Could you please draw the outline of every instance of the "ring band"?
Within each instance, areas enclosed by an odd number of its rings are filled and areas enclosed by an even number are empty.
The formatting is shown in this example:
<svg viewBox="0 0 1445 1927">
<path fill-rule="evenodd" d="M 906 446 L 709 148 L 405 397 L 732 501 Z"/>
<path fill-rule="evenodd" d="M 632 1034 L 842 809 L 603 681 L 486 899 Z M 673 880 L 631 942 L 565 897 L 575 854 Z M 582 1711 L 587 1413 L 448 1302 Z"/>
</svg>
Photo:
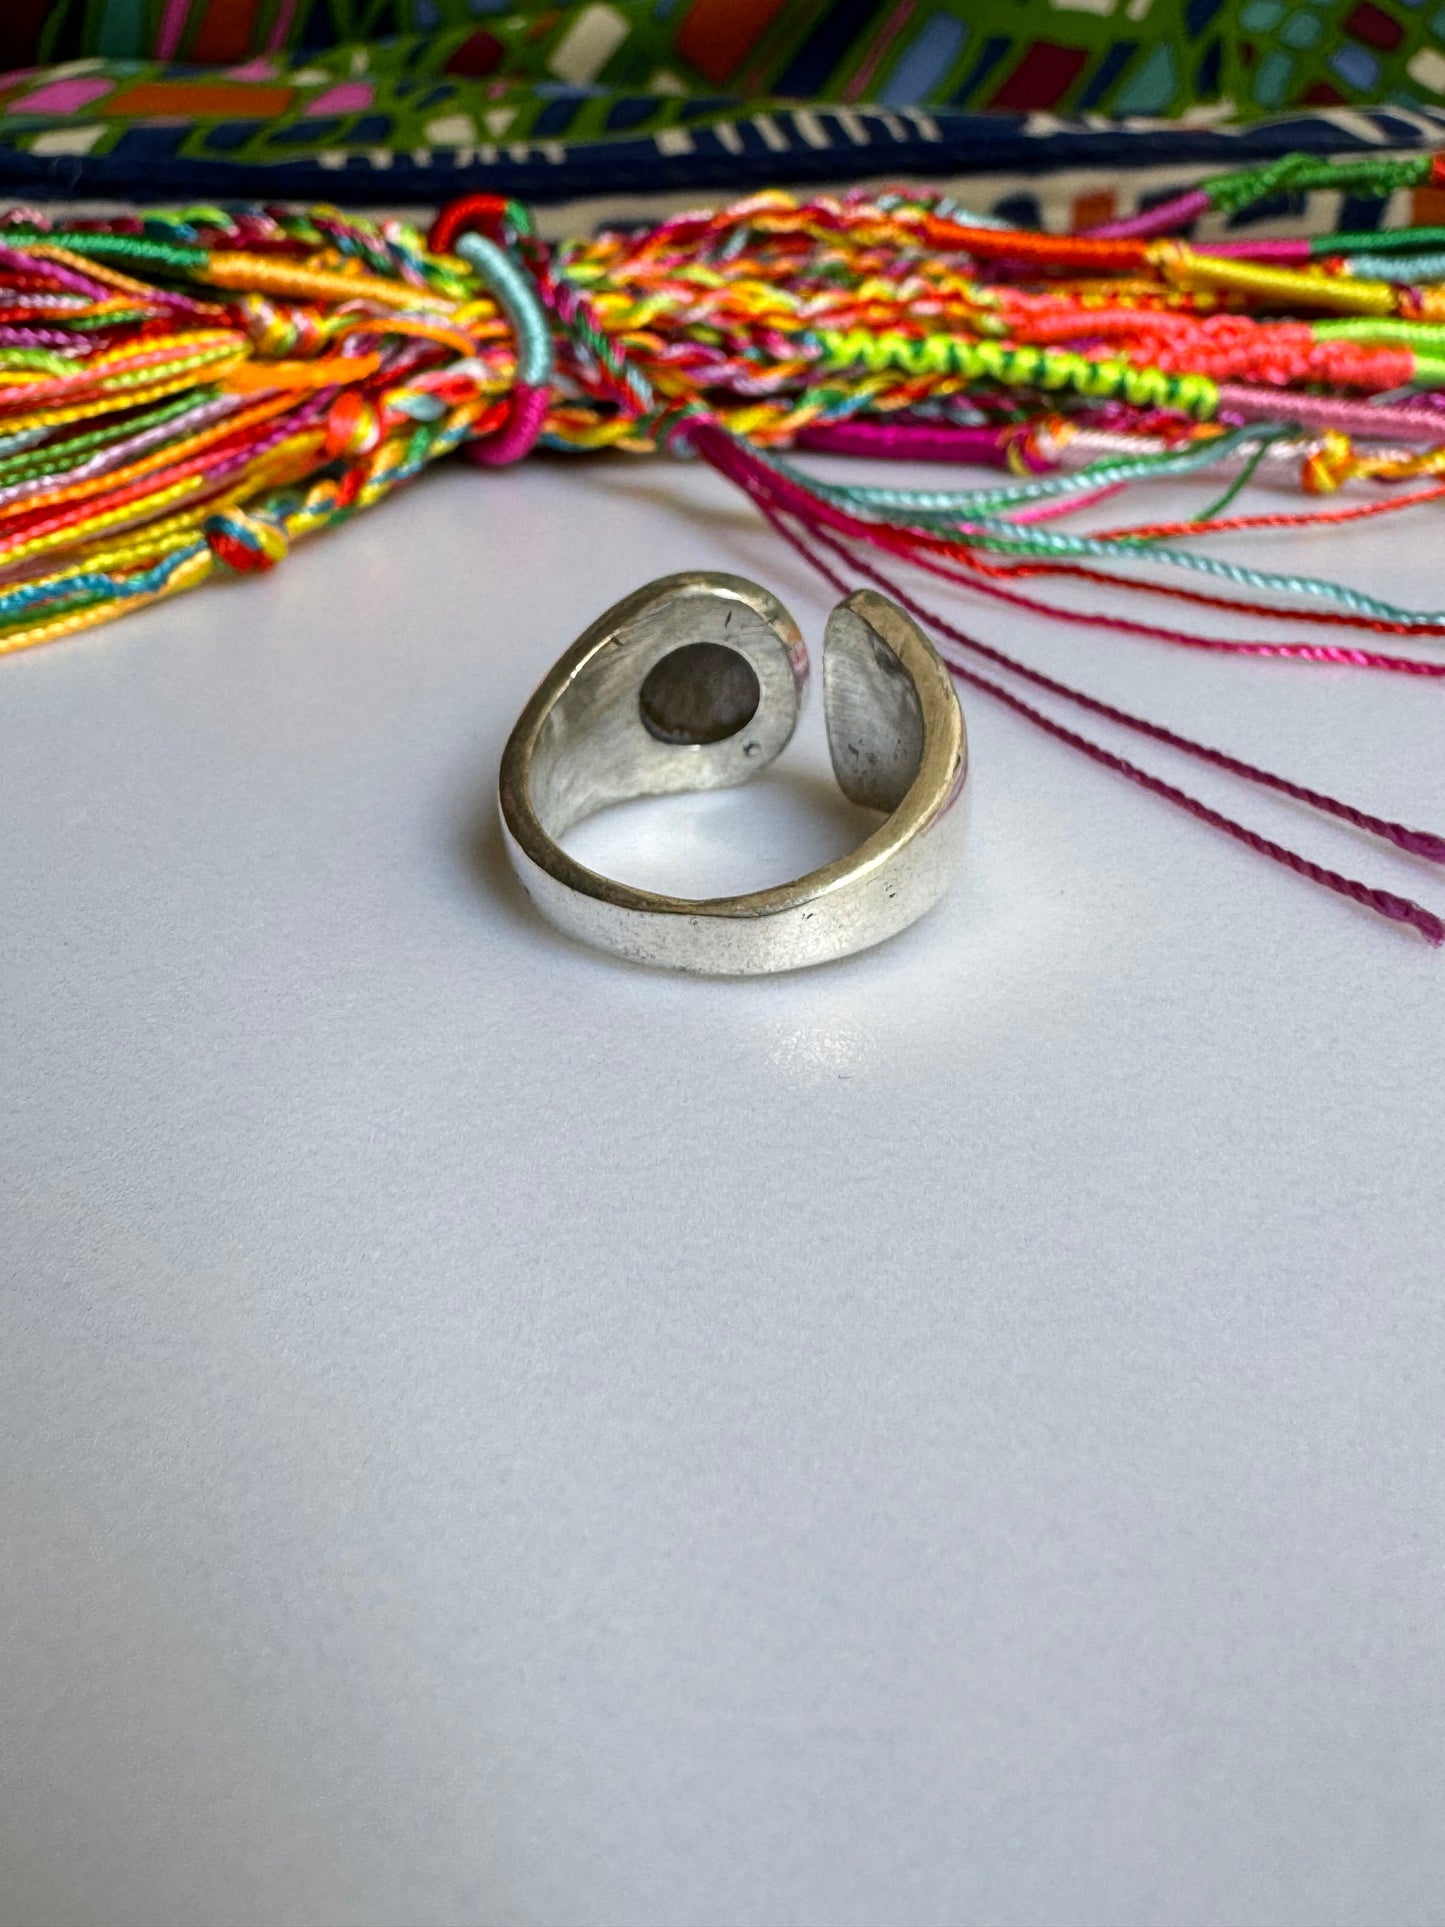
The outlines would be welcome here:
<svg viewBox="0 0 1445 1927">
<path fill-rule="evenodd" d="M 817 964 L 879 943 L 914 922 L 941 897 L 957 867 L 965 825 L 966 732 L 955 688 L 940 658 L 909 616 L 873 590 L 857 590 L 827 620 L 823 659 L 825 717 L 835 777 L 848 799 L 889 814 L 852 853 L 788 883 L 742 895 L 696 900 L 658 894 L 607 878 L 574 860 L 557 840 L 594 811 L 637 797 L 733 786 L 748 781 L 769 765 L 792 737 L 808 675 L 808 656 L 793 618 L 768 591 L 728 573 L 696 572 L 665 577 L 632 593 L 602 615 L 559 660 L 530 699 L 510 736 L 500 768 L 499 801 L 509 857 L 538 910 L 566 934 L 639 963 L 710 974 L 761 974 Z"/>
</svg>

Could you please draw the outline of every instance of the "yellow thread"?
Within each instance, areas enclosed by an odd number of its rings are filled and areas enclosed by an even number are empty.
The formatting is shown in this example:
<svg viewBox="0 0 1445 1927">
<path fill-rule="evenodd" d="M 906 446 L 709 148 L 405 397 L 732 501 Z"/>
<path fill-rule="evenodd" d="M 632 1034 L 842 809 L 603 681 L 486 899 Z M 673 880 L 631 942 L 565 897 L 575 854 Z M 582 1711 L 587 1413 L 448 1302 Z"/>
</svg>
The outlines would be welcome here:
<svg viewBox="0 0 1445 1927">
<path fill-rule="evenodd" d="M 213 478 L 203 474 L 184 478 L 140 499 L 33 536 L 12 545 L 0 537 L 0 560 L 7 569 L 53 549 L 76 542 L 142 517 L 153 510 L 176 503 L 189 494 L 213 485 Z M 259 485 L 275 485 L 271 472 L 279 467 L 299 477 L 313 461 L 323 439 L 322 430 L 310 427 L 289 438 L 255 464 L 238 494 L 251 495 Z M 208 497 L 209 508 L 234 497 Z"/>
<path fill-rule="evenodd" d="M 1317 272 L 1297 271 L 1200 253 L 1178 242 L 1161 242 L 1150 248 L 1149 258 L 1172 284 L 1179 287 L 1224 289 L 1256 297 L 1270 306 L 1285 308 L 1300 306 L 1375 316 L 1396 313 L 1398 306 L 1398 290 L 1392 283 L 1349 280 Z"/>
<path fill-rule="evenodd" d="M 180 564 L 163 588 L 119 601 L 108 600 L 79 611 L 0 635 L 0 655 L 16 653 L 58 640 L 178 593 L 203 581 L 217 564 L 207 549 L 203 554 Z"/>
<path fill-rule="evenodd" d="M 197 278 L 221 287 L 325 301 L 352 301 L 363 298 L 388 308 L 407 309 L 427 300 L 449 312 L 456 304 L 449 298 L 362 272 L 345 273 L 298 266 L 243 252 L 218 252 L 193 271 Z"/>
</svg>

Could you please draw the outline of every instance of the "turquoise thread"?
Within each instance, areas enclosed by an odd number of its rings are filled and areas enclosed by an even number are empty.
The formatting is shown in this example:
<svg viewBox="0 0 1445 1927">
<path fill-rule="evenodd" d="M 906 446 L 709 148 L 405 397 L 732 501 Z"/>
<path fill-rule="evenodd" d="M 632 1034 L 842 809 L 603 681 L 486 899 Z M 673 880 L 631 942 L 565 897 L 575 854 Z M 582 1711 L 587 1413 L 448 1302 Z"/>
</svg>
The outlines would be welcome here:
<svg viewBox="0 0 1445 1927">
<path fill-rule="evenodd" d="M 517 337 L 517 380 L 533 387 L 550 387 L 555 370 L 555 351 L 548 319 L 529 277 L 503 249 L 486 237 L 473 231 L 459 236 L 454 251 L 467 261 L 501 306 Z"/>
</svg>

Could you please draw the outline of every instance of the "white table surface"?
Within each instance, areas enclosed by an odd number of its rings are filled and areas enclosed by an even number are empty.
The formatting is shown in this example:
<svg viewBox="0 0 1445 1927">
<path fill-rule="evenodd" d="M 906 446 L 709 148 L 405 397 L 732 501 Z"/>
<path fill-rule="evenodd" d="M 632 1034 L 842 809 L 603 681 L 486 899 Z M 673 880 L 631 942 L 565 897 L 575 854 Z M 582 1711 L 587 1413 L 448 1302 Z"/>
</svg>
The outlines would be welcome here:
<svg viewBox="0 0 1445 1927">
<path fill-rule="evenodd" d="M 730 983 L 653 975 L 568 946 L 539 922 L 505 870 L 490 800 L 502 740 L 541 670 L 602 606 L 651 575 L 701 565 L 755 574 L 819 637 L 827 595 L 708 471 L 616 460 L 491 475 L 456 466 L 259 579 L 217 587 L 0 668 L 0 1922 L 10 1927 L 1436 1927 L 1445 1917 L 1445 1257 L 1441 1207 L 1445 958 L 1203 830 L 977 698 L 968 703 L 976 785 L 970 865 L 953 898 L 892 946 L 809 975 Z M 1105 695 L 1390 814 L 1445 829 L 1445 686 L 1213 658 L 1017 618 L 957 599 L 954 613 Z M 641 879 L 707 891 L 776 879 L 848 842 L 814 712 L 782 773 L 747 792 L 641 805 L 578 832 L 579 852 Z M 1346 536 L 1236 540 L 1234 552 L 1443 603 L 1439 508 Z M 1351 874 L 1445 905 L 1445 875 L 1149 750 L 1151 764 Z M 1205 499 L 1200 487 L 1135 502 L 1141 517 Z"/>
</svg>

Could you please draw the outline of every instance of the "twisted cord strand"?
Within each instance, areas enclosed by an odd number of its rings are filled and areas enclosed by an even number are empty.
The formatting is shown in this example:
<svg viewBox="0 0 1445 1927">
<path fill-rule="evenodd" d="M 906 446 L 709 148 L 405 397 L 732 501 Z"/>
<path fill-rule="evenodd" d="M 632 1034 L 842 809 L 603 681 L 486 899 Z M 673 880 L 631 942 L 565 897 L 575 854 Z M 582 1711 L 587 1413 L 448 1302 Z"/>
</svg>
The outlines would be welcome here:
<svg viewBox="0 0 1445 1927">
<path fill-rule="evenodd" d="M 1435 948 L 1445 943 L 1445 921 L 1416 902 L 1333 871 L 1249 828 L 1158 776 L 1051 718 L 1007 689 L 949 656 L 949 671 L 961 681 L 1000 702 L 1039 729 L 1174 806 L 1290 871 L 1387 919 L 1412 927 Z M 847 594 L 847 582 L 793 534 L 775 511 L 763 510 L 767 520 L 840 595 Z M 864 570 L 886 584 L 886 579 L 871 570 Z"/>
</svg>

